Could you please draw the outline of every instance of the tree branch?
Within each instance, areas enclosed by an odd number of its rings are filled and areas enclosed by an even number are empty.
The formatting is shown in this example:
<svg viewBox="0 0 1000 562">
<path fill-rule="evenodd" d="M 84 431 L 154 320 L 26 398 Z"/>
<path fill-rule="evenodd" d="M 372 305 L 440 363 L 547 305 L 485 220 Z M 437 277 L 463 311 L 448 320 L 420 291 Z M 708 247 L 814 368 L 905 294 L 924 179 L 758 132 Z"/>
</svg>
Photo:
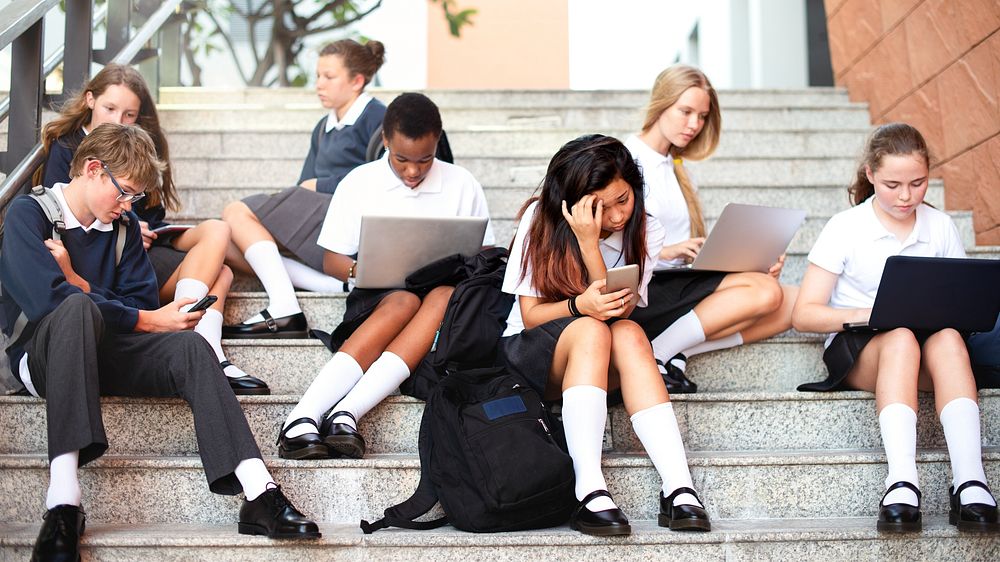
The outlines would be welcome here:
<svg viewBox="0 0 1000 562">
<path fill-rule="evenodd" d="M 349 20 L 345 20 L 323 27 L 308 29 L 302 29 L 290 31 L 289 36 L 298 39 L 311 35 L 339 29 L 352 24 L 360 20 L 368 15 L 381 6 L 383 0 L 378 0 L 373 6 L 364 12 L 357 13 L 355 17 Z"/>
<path fill-rule="evenodd" d="M 229 50 L 233 61 L 238 73 L 246 85 L 247 82 L 246 75 L 239 60 L 236 50 L 229 35 L 223 31 L 218 21 L 213 13 L 207 10 L 206 13 L 216 27 L 216 32 L 221 35 Z"/>
</svg>

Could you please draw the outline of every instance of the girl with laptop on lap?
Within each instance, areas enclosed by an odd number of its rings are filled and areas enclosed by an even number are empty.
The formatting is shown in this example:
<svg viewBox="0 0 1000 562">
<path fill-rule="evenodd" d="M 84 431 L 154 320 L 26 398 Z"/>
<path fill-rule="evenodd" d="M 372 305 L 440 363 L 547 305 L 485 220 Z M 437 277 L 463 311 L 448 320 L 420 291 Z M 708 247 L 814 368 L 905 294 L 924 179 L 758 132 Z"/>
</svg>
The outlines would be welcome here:
<svg viewBox="0 0 1000 562">
<path fill-rule="evenodd" d="M 161 186 L 132 206 L 139 217 L 144 246 L 156 274 L 160 301 L 167 302 L 188 298 L 196 301 L 209 294 L 219 297 L 195 328 L 211 345 L 234 391 L 238 394 L 270 394 L 266 383 L 247 374 L 227 360 L 221 346 L 224 304 L 233 278 L 231 269 L 223 264 L 230 241 L 230 228 L 220 220 L 204 220 L 193 228 L 161 236 L 151 230 L 169 225 L 164 219 L 167 209 L 178 211 L 180 204 L 172 177 L 167 140 L 160 126 L 154 101 L 142 76 L 129 65 L 109 64 L 84 86 L 78 94 L 64 104 L 58 117 L 44 127 L 42 138 L 46 159 L 44 166 L 37 171 L 34 180 L 35 184 L 50 187 L 58 183 L 65 184 L 70 181 L 70 164 L 78 146 L 89 132 L 104 123 L 137 124 L 151 135 L 157 150 L 157 156 L 168 166 L 162 175 Z"/>
<path fill-rule="evenodd" d="M 880 429 L 888 463 L 885 493 L 880 503 L 877 528 L 884 531 L 918 531 L 921 527 L 919 480 L 915 461 L 918 391 L 933 391 L 951 461 L 952 475 L 950 523 L 964 530 L 1000 532 L 996 503 L 988 487 L 982 463 L 980 418 L 976 386 L 963 336 L 952 328 L 930 333 L 900 328 L 885 332 L 844 332 L 843 323 L 868 321 L 886 260 L 893 255 L 949 257 L 966 257 L 960 235 L 948 215 L 923 203 L 929 180 L 929 156 L 925 140 L 915 128 L 898 122 L 878 127 L 869 138 L 855 179 L 849 191 L 854 207 L 831 217 L 808 256 L 809 264 L 793 311 L 794 328 L 809 332 L 830 332 L 823 358 L 830 374 L 825 381 L 801 385 L 798 390 L 821 391 L 854 389 L 874 392 Z"/>
<path fill-rule="evenodd" d="M 278 441 L 279 456 L 292 459 L 310 459 L 336 457 L 362 458 L 367 444 L 358 430 L 358 420 L 399 387 L 429 351 L 453 288 L 439 286 L 422 295 L 405 290 L 352 289 L 348 296 L 343 322 L 331 333 L 333 357 L 326 363 L 284 422 Z M 448 217 L 463 216 L 490 217 L 481 184 L 465 169 L 434 159 L 442 129 L 440 113 L 434 103 L 422 94 L 409 93 L 398 96 L 387 108 L 382 128 L 387 153 L 380 159 L 357 168 L 345 177 L 334 194 L 317 242 L 325 249 L 324 272 L 346 283 L 353 279 L 357 263 L 353 257 L 359 250 L 361 217 L 365 215 Z M 492 246 L 495 241 L 489 224 L 482 244 Z"/>
<path fill-rule="evenodd" d="M 363 45 L 347 38 L 332 43 L 321 49 L 316 72 L 316 89 L 320 102 L 330 113 L 319 121 L 312 133 L 310 148 L 300 175 L 299 184 L 273 195 L 258 194 L 230 204 L 223 210 L 223 220 L 232 227 L 232 239 L 238 249 L 231 258 L 238 267 L 257 276 L 268 296 L 268 305 L 264 310 L 239 324 L 223 327 L 226 338 L 307 338 L 307 324 L 294 292 L 295 287 L 318 292 L 339 292 L 344 290 L 343 282 L 324 273 L 323 249 L 317 245 L 317 239 L 332 196 L 342 179 L 354 168 L 366 162 L 365 155 L 369 140 L 381 124 L 386 107 L 364 91 L 383 63 L 385 50 L 381 42 L 371 40 Z M 292 256 L 284 257 L 282 251 Z"/>
<path fill-rule="evenodd" d="M 569 455 L 573 458 L 578 506 L 571 519 L 572 528 L 591 535 L 628 535 L 631 530 L 628 520 L 609 495 L 601 467 L 602 444 L 607 413 L 608 389 L 619 389 L 635 431 L 661 477 L 659 525 L 677 530 L 710 530 L 709 518 L 695 493 L 675 415 L 647 339 L 639 325 L 626 318 L 638 306 L 646 306 L 647 286 L 664 238 L 663 227 L 644 211 L 642 175 L 625 146 L 611 137 L 590 134 L 565 144 L 551 160 L 539 195 L 530 199 L 522 210 L 503 285 L 503 291 L 517 296 L 500 343 L 500 354 L 510 370 L 520 375 L 548 400 L 563 399 L 562 415 Z M 637 294 L 625 289 L 603 295 L 608 268 L 637 264 L 641 273 Z"/>
<path fill-rule="evenodd" d="M 784 256 L 768 272 L 724 273 L 689 271 L 681 269 L 697 257 L 706 236 L 705 221 L 696 189 L 684 168 L 683 159 L 701 160 L 710 156 L 717 147 L 721 131 L 721 117 L 716 92 L 706 76 L 698 69 L 683 65 L 674 65 L 661 72 L 655 81 L 641 132 L 628 138 L 625 143 L 642 170 L 645 186 L 645 204 L 648 213 L 657 218 L 667 231 L 649 288 L 649 306 L 635 311 L 631 318 L 641 325 L 651 340 L 658 365 L 671 393 L 696 392 L 696 385 L 685 376 L 686 362 L 693 355 L 765 339 L 788 329 L 796 288 L 778 284 Z"/>
</svg>

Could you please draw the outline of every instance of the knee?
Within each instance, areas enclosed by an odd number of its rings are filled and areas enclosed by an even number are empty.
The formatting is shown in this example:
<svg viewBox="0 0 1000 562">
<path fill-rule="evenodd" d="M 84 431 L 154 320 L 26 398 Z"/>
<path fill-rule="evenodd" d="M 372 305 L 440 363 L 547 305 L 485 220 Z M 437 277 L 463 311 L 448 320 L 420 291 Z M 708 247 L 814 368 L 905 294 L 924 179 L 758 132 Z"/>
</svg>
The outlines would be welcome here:
<svg viewBox="0 0 1000 562">
<path fill-rule="evenodd" d="M 784 294 L 780 284 L 776 278 L 766 274 L 761 273 L 754 276 L 754 286 L 756 290 L 757 300 L 757 306 L 761 316 L 775 311 L 781 307 L 784 298 Z"/>
<path fill-rule="evenodd" d="M 421 299 L 413 293 L 408 291 L 396 291 L 385 297 L 383 301 L 387 306 L 391 306 L 393 310 L 404 311 L 411 315 L 415 314 L 421 305 Z"/>
<path fill-rule="evenodd" d="M 433 289 L 424 297 L 423 301 L 426 305 L 441 309 L 445 308 L 455 288 L 451 286 L 441 286 Z"/>
<path fill-rule="evenodd" d="M 944 353 L 957 356 L 967 355 L 968 353 L 964 339 L 957 330 L 950 328 L 946 328 L 931 335 L 927 340 L 925 344 L 925 351 L 933 353 Z"/>
<path fill-rule="evenodd" d="M 205 238 L 217 242 L 224 244 L 228 244 L 231 234 L 231 229 L 230 225 L 222 220 L 216 219 L 210 219 L 204 221 L 197 226 L 202 232 Z"/>
<path fill-rule="evenodd" d="M 241 201 L 236 201 L 225 206 L 222 213 L 223 220 L 230 225 L 236 224 L 247 219 L 252 213 L 247 205 Z"/>
<path fill-rule="evenodd" d="M 919 353 L 920 347 L 915 335 L 909 328 L 898 328 L 884 333 L 879 336 L 882 340 L 882 345 L 883 349 L 892 353 Z"/>
<path fill-rule="evenodd" d="M 563 335 L 571 338 L 571 343 L 604 350 L 610 351 L 612 339 L 611 330 L 607 324 L 588 316 L 576 319 L 564 330 Z"/>
<path fill-rule="evenodd" d="M 650 346 L 649 340 L 641 327 L 635 322 L 631 320 L 620 320 L 610 325 L 613 346 L 617 348 L 626 348 L 630 349 L 647 348 Z"/>
</svg>

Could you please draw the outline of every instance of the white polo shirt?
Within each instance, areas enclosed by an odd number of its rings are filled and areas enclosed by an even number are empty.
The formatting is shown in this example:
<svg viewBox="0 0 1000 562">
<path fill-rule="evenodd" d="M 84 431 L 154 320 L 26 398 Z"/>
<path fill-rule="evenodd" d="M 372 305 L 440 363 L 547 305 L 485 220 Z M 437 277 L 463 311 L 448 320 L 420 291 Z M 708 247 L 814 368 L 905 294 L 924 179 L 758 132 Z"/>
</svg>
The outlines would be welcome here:
<svg viewBox="0 0 1000 562">
<path fill-rule="evenodd" d="M 675 174 L 672 158 L 661 154 L 651 148 L 635 135 L 631 135 L 626 139 L 625 144 L 642 171 L 645 185 L 645 206 L 647 214 L 654 216 L 664 228 L 665 234 L 664 246 L 679 243 L 690 238 L 691 223 L 687 205 Z M 686 260 L 680 258 L 672 260 L 657 260 L 656 270 L 669 269 L 684 265 Z"/>
<path fill-rule="evenodd" d="M 355 168 L 341 181 L 332 198 L 318 238 L 318 244 L 325 249 L 344 255 L 353 255 L 358 252 L 360 235 L 361 218 L 365 215 L 446 217 L 465 216 L 490 217 L 484 192 L 479 182 L 464 168 L 435 159 L 428 175 L 420 185 L 412 189 L 406 186 L 391 169 L 388 152 L 380 159 Z M 491 223 L 487 223 L 483 245 L 493 245 L 495 241 Z"/>
<path fill-rule="evenodd" d="M 521 276 L 521 264 L 524 256 L 525 238 L 538 204 L 537 200 L 527 208 L 519 223 L 509 257 L 502 288 L 504 292 L 518 296 L 538 297 L 540 295 L 533 285 L 531 265 L 526 263 L 524 277 Z M 639 301 L 637 305 L 644 308 L 647 304 L 647 288 L 660 250 L 663 246 L 664 229 L 655 217 L 647 215 L 646 228 L 647 253 L 638 290 Z M 625 265 L 623 247 L 623 232 L 619 231 L 599 241 L 599 249 L 607 268 L 619 267 Z M 515 301 L 507 320 L 507 327 L 502 336 L 516 335 L 524 329 L 519 303 Z"/>
<path fill-rule="evenodd" d="M 924 204 L 916 209 L 916 222 L 907 239 L 901 242 L 881 224 L 875 213 L 874 207 L 877 203 L 873 195 L 861 204 L 833 216 L 824 227 L 808 256 L 809 262 L 839 276 L 828 304 L 835 308 L 869 308 L 873 306 L 886 260 L 893 255 L 965 258 L 966 254 L 959 232 L 950 217 L 945 213 Z"/>
</svg>

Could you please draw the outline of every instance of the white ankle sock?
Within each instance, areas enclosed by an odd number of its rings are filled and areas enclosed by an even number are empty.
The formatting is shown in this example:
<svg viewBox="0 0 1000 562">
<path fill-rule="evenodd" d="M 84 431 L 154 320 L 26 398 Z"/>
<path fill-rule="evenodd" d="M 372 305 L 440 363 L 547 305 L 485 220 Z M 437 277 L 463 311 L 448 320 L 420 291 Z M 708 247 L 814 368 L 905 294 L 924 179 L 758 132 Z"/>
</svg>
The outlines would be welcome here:
<svg viewBox="0 0 1000 562">
<path fill-rule="evenodd" d="M 252 501 L 265 491 L 269 484 L 274 484 L 273 478 L 260 458 L 249 458 L 241 461 L 237 466 L 234 472 L 237 478 L 242 485 L 245 496 L 248 501 Z"/>
<path fill-rule="evenodd" d="M 196 301 L 202 298 L 208 294 L 209 287 L 203 282 L 199 280 L 191 278 L 184 278 L 178 280 L 176 284 L 174 296 L 174 301 L 184 298 L 190 298 Z M 181 308 L 181 310 L 186 312 L 195 303 L 192 303 Z"/>
<path fill-rule="evenodd" d="M 630 419 L 636 434 L 654 465 L 662 480 L 662 489 L 664 496 L 669 496 L 676 489 L 682 487 L 694 488 L 687 463 L 685 451 L 671 402 L 666 402 L 642 410 L 632 415 Z M 679 495 L 673 500 L 674 505 L 694 505 L 703 507 L 693 495 L 685 493 Z"/>
<path fill-rule="evenodd" d="M 363 372 L 360 366 L 354 358 L 343 352 L 337 352 L 323 367 L 300 400 L 287 417 L 283 427 L 287 427 L 294 421 L 304 417 L 309 418 L 317 422 L 328 409 L 344 397 L 355 385 L 362 376 Z M 295 437 L 315 431 L 311 425 L 301 424 L 289 430 L 287 437 Z"/>
<path fill-rule="evenodd" d="M 59 505 L 71 505 L 80 506 L 82 495 L 78 477 L 79 451 L 73 451 L 58 456 L 50 462 L 50 481 L 46 499 L 46 508 L 51 509 Z"/>
<path fill-rule="evenodd" d="M 948 447 L 953 476 L 953 483 L 956 487 L 969 480 L 976 480 L 988 485 L 982 463 L 980 413 L 978 404 L 970 398 L 962 397 L 951 401 L 942 408 L 940 418 Z M 960 495 L 961 504 L 978 503 L 996 505 L 995 501 L 987 491 L 977 487 L 968 487 Z"/>
<path fill-rule="evenodd" d="M 908 406 L 901 403 L 893 403 L 884 407 L 879 415 L 879 422 L 888 465 L 888 475 L 885 481 L 886 488 L 898 481 L 908 481 L 919 488 L 918 474 L 915 461 L 917 414 Z M 884 499 L 883 504 L 904 503 L 917 506 L 918 500 L 915 494 L 907 488 L 899 488 L 889 493 Z"/>
<path fill-rule="evenodd" d="M 715 340 L 707 340 L 688 349 L 682 352 L 685 356 L 689 358 L 699 354 L 719 350 L 726 349 L 737 346 L 742 345 L 743 338 L 741 333 L 738 332 Z"/>
<path fill-rule="evenodd" d="M 607 484 L 602 471 L 601 462 L 604 433 L 607 415 L 607 392 L 600 388 L 588 385 L 578 385 L 566 389 L 563 393 L 562 415 L 568 451 L 573 461 L 576 480 L 575 491 L 576 497 L 579 501 L 595 490 L 607 490 Z M 615 504 L 609 497 L 597 497 L 585 506 L 594 512 L 617 508 Z"/>
<path fill-rule="evenodd" d="M 269 301 L 266 309 L 275 319 L 299 313 L 301 309 L 294 294 L 294 288 L 283 265 L 282 258 L 275 243 L 266 239 L 253 244 L 245 251 L 244 256 L 256 275 L 260 280 L 268 296 Z M 264 320 L 259 314 L 243 322 L 250 323 Z"/>
<path fill-rule="evenodd" d="M 333 408 L 334 412 L 343 411 L 350 412 L 358 420 L 399 387 L 411 374 L 408 366 L 400 357 L 391 352 L 385 351 L 381 355 L 340 402 Z M 342 415 L 334 419 L 333 423 L 346 423 L 354 427 L 355 423 L 350 417 Z"/>
<path fill-rule="evenodd" d="M 680 352 L 705 341 L 705 335 L 700 321 L 694 311 L 692 310 L 674 322 L 663 332 L 651 340 L 654 356 L 662 361 L 667 361 Z"/>
<path fill-rule="evenodd" d="M 337 292 L 343 292 L 345 283 L 335 278 L 295 260 L 282 256 L 282 262 L 293 286 L 307 291 L 328 293 Z"/>
</svg>

